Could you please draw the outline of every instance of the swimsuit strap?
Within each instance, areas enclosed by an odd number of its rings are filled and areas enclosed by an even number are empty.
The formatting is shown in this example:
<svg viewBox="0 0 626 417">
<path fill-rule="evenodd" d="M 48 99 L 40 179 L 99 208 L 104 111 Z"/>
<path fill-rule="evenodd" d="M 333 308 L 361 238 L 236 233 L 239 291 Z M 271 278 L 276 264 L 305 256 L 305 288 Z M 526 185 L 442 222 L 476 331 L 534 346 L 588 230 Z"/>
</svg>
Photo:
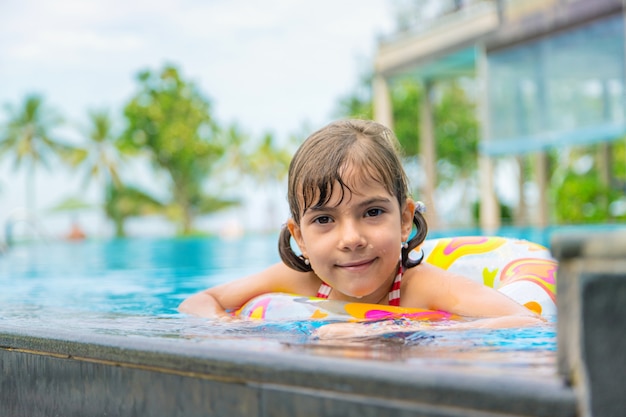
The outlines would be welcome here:
<svg viewBox="0 0 626 417">
<path fill-rule="evenodd" d="M 404 268 L 400 263 L 397 274 L 393 281 L 391 290 L 388 295 L 389 305 L 392 306 L 400 306 L 400 291 L 402 278 L 403 276 Z"/>
<path fill-rule="evenodd" d="M 329 296 L 332 289 L 332 287 L 331 287 L 326 284 L 322 282 L 321 286 L 320 287 L 316 296 L 318 298 L 327 299 Z"/>
<path fill-rule="evenodd" d="M 388 296 L 389 305 L 394 306 L 400 306 L 400 291 L 401 283 L 404 270 L 401 264 L 398 269 L 398 272 L 392 284 L 392 286 Z M 332 288 L 325 283 L 322 283 L 320 287 L 316 296 L 317 298 L 328 299 Z"/>
</svg>

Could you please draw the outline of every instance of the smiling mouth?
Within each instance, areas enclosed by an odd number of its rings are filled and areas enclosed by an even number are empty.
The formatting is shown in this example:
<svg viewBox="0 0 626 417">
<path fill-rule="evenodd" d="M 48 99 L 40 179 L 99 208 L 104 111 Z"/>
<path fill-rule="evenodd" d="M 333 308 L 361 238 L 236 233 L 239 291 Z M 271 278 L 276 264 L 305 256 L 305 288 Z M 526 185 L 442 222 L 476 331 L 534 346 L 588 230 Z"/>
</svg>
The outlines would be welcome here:
<svg viewBox="0 0 626 417">
<path fill-rule="evenodd" d="M 367 267 L 372 264 L 375 260 L 375 258 L 373 259 L 363 260 L 346 263 L 341 264 L 337 264 L 338 267 L 345 269 L 359 269 Z"/>
</svg>

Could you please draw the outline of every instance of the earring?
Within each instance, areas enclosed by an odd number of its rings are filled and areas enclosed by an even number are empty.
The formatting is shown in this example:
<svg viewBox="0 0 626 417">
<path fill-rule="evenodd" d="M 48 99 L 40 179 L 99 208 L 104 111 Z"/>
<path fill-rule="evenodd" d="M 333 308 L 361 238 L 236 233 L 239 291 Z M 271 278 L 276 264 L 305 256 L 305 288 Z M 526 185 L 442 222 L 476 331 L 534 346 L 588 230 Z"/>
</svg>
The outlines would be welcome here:
<svg viewBox="0 0 626 417">
<path fill-rule="evenodd" d="M 403 249 L 407 249 L 408 247 L 408 243 L 405 241 L 401 243 L 401 248 Z"/>
<path fill-rule="evenodd" d="M 309 266 L 310 264 L 310 262 L 308 258 L 304 258 L 304 261 L 305 265 Z"/>
</svg>

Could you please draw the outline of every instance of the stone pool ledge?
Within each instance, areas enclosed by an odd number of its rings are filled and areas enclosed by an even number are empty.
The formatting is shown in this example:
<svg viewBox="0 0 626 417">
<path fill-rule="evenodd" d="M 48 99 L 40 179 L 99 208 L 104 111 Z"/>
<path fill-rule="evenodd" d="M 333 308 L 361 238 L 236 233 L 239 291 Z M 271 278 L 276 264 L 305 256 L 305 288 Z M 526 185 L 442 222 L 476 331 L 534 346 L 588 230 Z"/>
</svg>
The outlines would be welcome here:
<svg viewBox="0 0 626 417">
<path fill-rule="evenodd" d="M 0 415 L 13 416 L 204 416 L 356 416 L 538 416 L 555 417 L 576 415 L 575 393 L 558 378 L 543 379 L 473 374 L 440 369 L 416 369 L 403 363 L 315 356 L 296 352 L 260 352 L 253 349 L 216 347 L 195 344 L 191 341 L 137 338 L 91 334 L 79 335 L 50 330 L 17 330 L 0 325 Z"/>
<path fill-rule="evenodd" d="M 579 406 L 579 415 L 585 417 L 621 417 L 626 415 L 626 246 L 626 229 L 622 228 L 611 232 L 585 234 L 563 233 L 554 237 L 551 244 L 552 253 L 559 260 L 557 310 L 558 317 L 557 328 L 558 364 L 559 372 L 563 379 L 575 389 Z"/>
</svg>

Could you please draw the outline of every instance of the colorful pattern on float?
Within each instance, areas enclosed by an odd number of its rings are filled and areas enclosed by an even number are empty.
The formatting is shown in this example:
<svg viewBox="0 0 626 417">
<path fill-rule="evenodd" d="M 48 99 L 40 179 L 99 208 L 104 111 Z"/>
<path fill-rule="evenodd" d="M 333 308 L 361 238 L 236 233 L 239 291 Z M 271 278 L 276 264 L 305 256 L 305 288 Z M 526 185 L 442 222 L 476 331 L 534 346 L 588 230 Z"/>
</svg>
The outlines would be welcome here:
<svg viewBox="0 0 626 417">
<path fill-rule="evenodd" d="M 545 316 L 552 316 L 556 314 L 556 283 L 557 261 L 553 259 L 548 249 L 541 245 L 524 240 L 500 237 L 468 236 L 428 240 L 424 242 L 423 247 L 426 262 L 468 277 L 500 291 L 535 312 Z"/>
<path fill-rule="evenodd" d="M 552 258 L 548 249 L 538 244 L 523 240 L 499 237 L 467 236 L 427 240 L 415 252 L 423 248 L 426 262 L 465 276 L 494 288 L 535 312 L 545 316 L 556 315 L 556 282 L 557 262 Z M 251 300 L 234 314 L 242 318 L 273 320 L 319 320 L 358 321 L 403 318 L 422 321 L 437 321 L 453 319 L 457 317 L 447 312 L 372 304 L 331 301 L 313 297 L 306 297 L 281 293 L 273 293 L 259 296 Z"/>
<path fill-rule="evenodd" d="M 372 304 L 334 301 L 313 297 L 307 297 L 282 293 L 274 293 L 258 296 L 247 303 L 235 313 L 238 317 L 252 319 L 279 320 L 299 320 L 316 319 L 344 321 L 365 321 L 404 318 L 420 321 L 436 321 L 452 319 L 457 317 L 447 312 L 423 309 L 409 308 Z"/>
</svg>

